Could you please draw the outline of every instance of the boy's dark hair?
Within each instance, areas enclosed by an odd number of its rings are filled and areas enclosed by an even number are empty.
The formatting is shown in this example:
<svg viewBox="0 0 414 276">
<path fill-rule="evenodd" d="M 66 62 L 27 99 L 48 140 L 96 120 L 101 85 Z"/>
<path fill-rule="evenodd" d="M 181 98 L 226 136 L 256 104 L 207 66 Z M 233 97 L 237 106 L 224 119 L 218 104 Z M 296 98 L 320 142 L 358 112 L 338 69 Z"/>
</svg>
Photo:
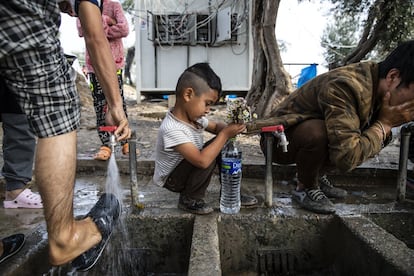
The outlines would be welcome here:
<svg viewBox="0 0 414 276">
<path fill-rule="evenodd" d="M 387 74 L 390 70 L 394 68 L 400 70 L 401 83 L 399 84 L 407 88 L 410 83 L 414 82 L 414 40 L 410 40 L 402 43 L 397 46 L 383 61 L 379 63 L 379 78 L 385 78 Z"/>
<path fill-rule="evenodd" d="M 176 88 L 176 95 L 181 94 L 184 89 L 189 87 L 193 88 L 197 96 L 201 93 L 206 90 L 205 84 L 207 84 L 209 88 L 218 91 L 219 97 L 221 96 L 222 90 L 222 86 L 220 78 L 217 75 L 212 69 L 208 63 L 196 63 L 185 70 L 181 75 L 178 80 Z"/>
</svg>

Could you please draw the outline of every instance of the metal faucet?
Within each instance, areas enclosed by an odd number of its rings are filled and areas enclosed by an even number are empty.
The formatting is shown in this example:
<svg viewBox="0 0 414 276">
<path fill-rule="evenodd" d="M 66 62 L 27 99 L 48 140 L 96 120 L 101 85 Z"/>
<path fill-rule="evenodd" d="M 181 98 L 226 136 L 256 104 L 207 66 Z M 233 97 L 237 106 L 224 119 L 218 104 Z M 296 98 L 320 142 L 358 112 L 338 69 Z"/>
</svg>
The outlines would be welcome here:
<svg viewBox="0 0 414 276">
<path fill-rule="evenodd" d="M 265 176 L 265 202 L 268 207 L 272 207 L 273 191 L 273 180 L 272 165 L 273 143 L 273 136 L 278 137 L 279 139 L 278 146 L 281 146 L 284 153 L 288 151 L 287 147 L 289 143 L 284 132 L 284 128 L 283 125 L 276 125 L 274 126 L 270 126 L 261 128 L 261 132 L 265 134 L 266 152 L 265 157 L 266 157 L 265 161 L 266 165 L 265 170 L 266 175 Z"/>
<path fill-rule="evenodd" d="M 278 146 L 281 146 L 283 152 L 287 152 L 288 150 L 287 145 L 288 147 L 289 141 L 288 143 L 287 138 L 284 131 L 284 126 L 282 125 L 277 125 L 273 126 L 264 127 L 260 130 L 263 132 L 271 132 L 275 137 L 279 138 Z"/>
<path fill-rule="evenodd" d="M 115 151 L 115 146 L 117 145 L 116 138 L 114 133 L 117 128 L 117 126 L 103 126 L 99 127 L 100 132 L 101 131 L 105 131 L 110 133 L 110 144 L 112 152 L 113 154 Z"/>
</svg>

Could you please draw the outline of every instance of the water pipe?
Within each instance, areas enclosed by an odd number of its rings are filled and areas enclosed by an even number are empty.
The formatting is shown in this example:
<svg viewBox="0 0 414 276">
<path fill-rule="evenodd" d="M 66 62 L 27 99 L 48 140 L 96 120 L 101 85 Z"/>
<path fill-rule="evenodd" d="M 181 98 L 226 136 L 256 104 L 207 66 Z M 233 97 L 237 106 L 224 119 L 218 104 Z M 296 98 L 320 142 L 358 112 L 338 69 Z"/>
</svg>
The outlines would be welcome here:
<svg viewBox="0 0 414 276">
<path fill-rule="evenodd" d="M 414 121 L 409 123 L 405 124 L 401 127 L 400 133 L 401 137 L 400 149 L 399 160 L 399 164 L 397 184 L 397 201 L 403 202 L 405 199 L 406 190 L 407 174 L 408 155 L 409 151 L 409 143 L 411 135 L 414 131 Z"/>
<path fill-rule="evenodd" d="M 273 174 L 272 165 L 273 145 L 274 137 L 279 138 L 278 146 L 282 147 L 283 153 L 288 151 L 287 147 L 289 143 L 284 132 L 284 128 L 283 125 L 276 125 L 274 126 L 270 126 L 261 128 L 261 132 L 265 134 L 266 151 L 265 160 L 265 202 L 266 206 L 271 207 L 273 198 Z"/>
<path fill-rule="evenodd" d="M 141 207 L 141 205 L 139 202 L 139 192 L 138 188 L 137 171 L 137 166 L 136 145 L 136 132 L 134 129 L 131 134 L 131 138 L 129 140 L 129 167 L 130 177 L 132 205 L 137 207 Z"/>
</svg>

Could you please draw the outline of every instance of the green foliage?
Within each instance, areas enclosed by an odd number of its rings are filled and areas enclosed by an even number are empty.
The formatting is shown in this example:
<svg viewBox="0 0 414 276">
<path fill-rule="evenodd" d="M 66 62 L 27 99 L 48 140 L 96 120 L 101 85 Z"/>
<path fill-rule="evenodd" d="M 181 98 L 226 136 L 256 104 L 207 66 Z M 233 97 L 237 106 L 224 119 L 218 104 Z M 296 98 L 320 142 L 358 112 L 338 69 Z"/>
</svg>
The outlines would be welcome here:
<svg viewBox="0 0 414 276">
<path fill-rule="evenodd" d="M 324 57 L 330 68 L 331 67 L 337 67 L 336 64 L 339 60 L 341 60 L 351 53 L 352 50 L 358 42 L 357 33 L 359 29 L 359 22 L 356 17 L 346 16 L 338 17 L 340 16 L 335 16 L 333 21 L 328 23 L 322 35 L 321 40 L 321 46 L 326 49 L 323 54 Z"/>
<path fill-rule="evenodd" d="M 322 38 L 322 45 L 325 49 L 327 62 L 338 66 L 368 58 L 375 58 L 380 59 L 395 47 L 399 42 L 407 40 L 414 39 L 414 1 L 410 0 L 395 0 L 391 1 L 381 0 L 319 0 L 322 2 L 330 1 L 333 5 L 332 11 L 334 22 L 328 25 Z M 352 49 L 345 49 L 343 46 L 341 51 L 332 48 L 332 45 L 351 45 L 349 39 L 356 46 Z M 355 28 L 349 25 L 354 21 Z M 357 41 L 353 41 L 354 37 L 358 37 Z"/>
</svg>

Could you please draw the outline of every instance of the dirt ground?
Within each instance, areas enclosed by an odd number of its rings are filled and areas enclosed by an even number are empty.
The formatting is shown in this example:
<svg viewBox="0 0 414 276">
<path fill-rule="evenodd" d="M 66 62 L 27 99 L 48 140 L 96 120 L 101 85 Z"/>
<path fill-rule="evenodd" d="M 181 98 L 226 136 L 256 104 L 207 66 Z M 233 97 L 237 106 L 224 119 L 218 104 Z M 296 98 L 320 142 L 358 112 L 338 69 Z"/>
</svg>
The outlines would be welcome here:
<svg viewBox="0 0 414 276">
<path fill-rule="evenodd" d="M 135 88 L 124 84 L 124 94 L 127 104 L 127 110 L 130 124 L 132 128 L 136 133 L 137 147 L 139 151 L 138 159 L 153 159 L 154 150 L 158 129 L 165 114 L 168 109 L 168 104 L 167 100 L 146 97 L 141 99 L 141 103 L 137 103 Z M 78 155 L 85 158 L 90 158 L 100 148 L 100 142 L 96 130 L 96 118 L 93 107 L 92 98 L 87 83 L 78 78 L 77 86 L 81 97 L 82 108 L 81 123 L 81 127 L 78 133 Z M 249 158 L 249 160 L 262 160 L 264 158 L 259 146 L 259 137 L 256 135 L 240 135 L 238 139 L 243 152 L 244 159 Z M 220 104 L 213 107 L 211 112 L 208 117 L 211 119 L 223 121 L 225 117 L 225 104 Z M 206 132 L 205 141 L 212 136 Z"/>
</svg>

